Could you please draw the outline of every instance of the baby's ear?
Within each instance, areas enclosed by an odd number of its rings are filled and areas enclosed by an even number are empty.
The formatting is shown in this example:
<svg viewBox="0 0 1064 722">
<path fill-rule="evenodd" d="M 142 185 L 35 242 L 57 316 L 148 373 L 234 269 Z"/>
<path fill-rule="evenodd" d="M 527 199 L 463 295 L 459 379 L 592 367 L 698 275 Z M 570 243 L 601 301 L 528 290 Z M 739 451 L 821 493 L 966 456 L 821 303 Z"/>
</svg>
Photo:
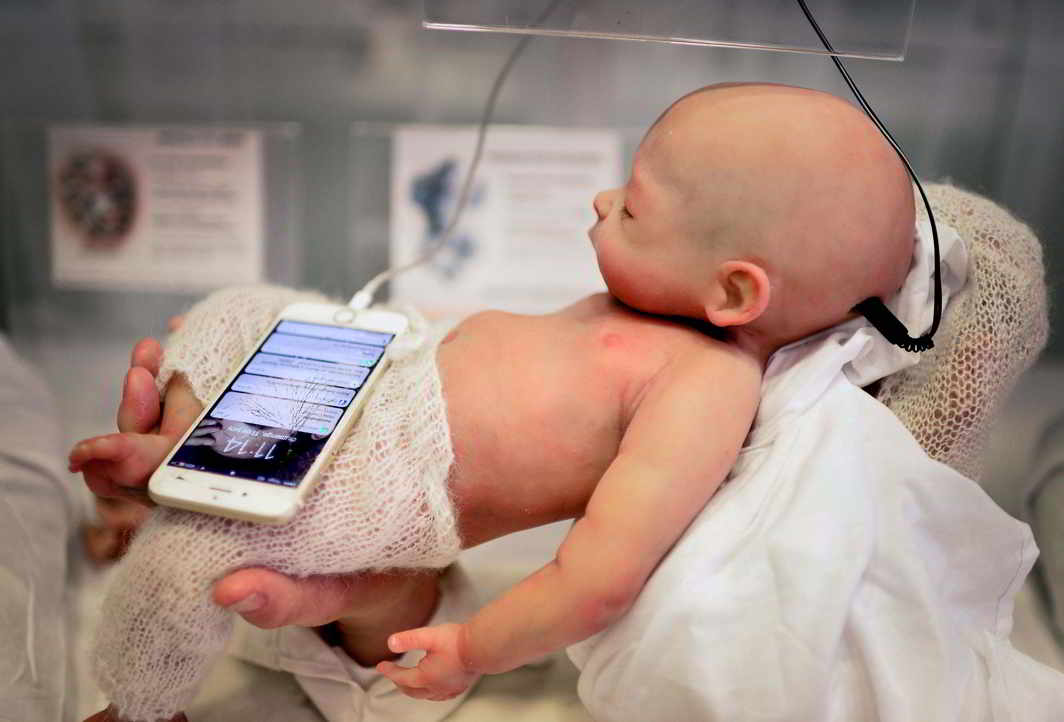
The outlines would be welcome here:
<svg viewBox="0 0 1064 722">
<path fill-rule="evenodd" d="M 761 266 L 753 262 L 733 260 L 721 264 L 716 270 L 711 293 L 705 308 L 706 317 L 709 322 L 718 327 L 740 326 L 751 323 L 759 318 L 768 306 L 771 294 L 771 285 L 767 274 Z"/>
</svg>

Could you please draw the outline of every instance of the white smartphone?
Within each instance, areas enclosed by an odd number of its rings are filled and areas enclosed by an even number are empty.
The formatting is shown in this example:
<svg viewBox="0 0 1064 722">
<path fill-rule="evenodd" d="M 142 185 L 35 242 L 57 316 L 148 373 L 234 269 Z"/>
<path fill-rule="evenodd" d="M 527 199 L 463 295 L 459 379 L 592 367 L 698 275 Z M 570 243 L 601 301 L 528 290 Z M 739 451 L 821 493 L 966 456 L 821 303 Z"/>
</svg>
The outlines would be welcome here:
<svg viewBox="0 0 1064 722">
<path fill-rule="evenodd" d="M 149 496 L 160 504 L 261 523 L 282 524 L 291 519 L 307 497 L 331 452 L 344 438 L 388 364 L 388 347 L 407 330 L 408 320 L 403 314 L 373 309 L 357 312 L 345 306 L 299 303 L 286 307 L 201 415 L 157 469 L 149 481 Z"/>
</svg>

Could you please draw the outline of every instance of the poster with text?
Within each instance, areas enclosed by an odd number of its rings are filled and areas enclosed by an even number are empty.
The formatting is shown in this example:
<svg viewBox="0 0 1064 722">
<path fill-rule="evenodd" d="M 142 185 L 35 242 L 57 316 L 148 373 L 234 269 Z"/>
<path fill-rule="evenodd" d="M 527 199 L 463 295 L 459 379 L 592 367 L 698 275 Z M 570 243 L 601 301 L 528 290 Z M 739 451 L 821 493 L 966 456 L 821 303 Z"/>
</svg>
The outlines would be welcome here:
<svg viewBox="0 0 1064 722">
<path fill-rule="evenodd" d="M 261 282 L 263 275 L 263 230 L 262 145 L 259 131 L 239 128 L 62 126 L 49 129 L 49 179 L 53 281 L 60 286 L 168 291 L 201 290 L 226 285 Z"/>
<path fill-rule="evenodd" d="M 489 129 L 480 166 L 469 189 L 466 206 L 458 224 L 430 262 L 398 276 L 392 283 L 393 299 L 421 306 L 427 313 L 453 315 L 487 307 L 531 314 L 556 310 L 592 293 L 605 290 L 586 231 L 596 219 L 591 200 L 598 191 L 618 186 L 621 178 L 621 141 L 618 133 L 608 130 L 495 125 Z M 391 258 L 393 265 L 410 262 L 434 246 L 450 223 L 476 146 L 476 127 L 403 126 L 396 130 L 393 146 L 391 197 Z"/>
</svg>

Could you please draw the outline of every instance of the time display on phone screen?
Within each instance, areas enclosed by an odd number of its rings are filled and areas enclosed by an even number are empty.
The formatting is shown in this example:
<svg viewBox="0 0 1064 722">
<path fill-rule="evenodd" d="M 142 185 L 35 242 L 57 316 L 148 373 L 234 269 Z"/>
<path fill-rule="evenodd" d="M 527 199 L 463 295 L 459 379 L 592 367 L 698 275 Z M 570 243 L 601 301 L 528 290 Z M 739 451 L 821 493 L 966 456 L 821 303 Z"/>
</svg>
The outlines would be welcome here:
<svg viewBox="0 0 1064 722">
<path fill-rule="evenodd" d="M 289 320 L 281 320 L 170 460 L 168 465 L 291 487 L 297 487 L 371 373 L 380 362 L 394 334 Z"/>
</svg>

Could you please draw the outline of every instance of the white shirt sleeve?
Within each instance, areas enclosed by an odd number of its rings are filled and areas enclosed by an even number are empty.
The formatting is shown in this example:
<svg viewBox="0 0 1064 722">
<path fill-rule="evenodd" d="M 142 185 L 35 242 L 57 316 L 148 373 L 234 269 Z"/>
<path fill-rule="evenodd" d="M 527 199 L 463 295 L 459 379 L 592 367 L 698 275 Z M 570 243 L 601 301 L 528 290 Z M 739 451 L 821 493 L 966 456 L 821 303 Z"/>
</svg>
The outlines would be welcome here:
<svg viewBox="0 0 1064 722">
<path fill-rule="evenodd" d="M 436 722 L 446 717 L 463 701 L 469 690 L 454 699 L 441 702 L 414 699 L 402 694 L 391 681 L 377 673 L 375 669 L 360 666 L 339 647 L 329 647 L 313 629 L 295 627 L 261 630 L 239 619 L 230 651 L 236 657 L 260 666 L 293 674 L 299 685 L 328 722 Z M 465 571 L 456 563 L 447 569 L 441 577 L 440 603 L 427 625 L 466 621 L 480 607 L 479 600 Z M 418 651 L 405 654 L 396 661 L 402 666 L 414 666 L 424 654 Z"/>
</svg>

